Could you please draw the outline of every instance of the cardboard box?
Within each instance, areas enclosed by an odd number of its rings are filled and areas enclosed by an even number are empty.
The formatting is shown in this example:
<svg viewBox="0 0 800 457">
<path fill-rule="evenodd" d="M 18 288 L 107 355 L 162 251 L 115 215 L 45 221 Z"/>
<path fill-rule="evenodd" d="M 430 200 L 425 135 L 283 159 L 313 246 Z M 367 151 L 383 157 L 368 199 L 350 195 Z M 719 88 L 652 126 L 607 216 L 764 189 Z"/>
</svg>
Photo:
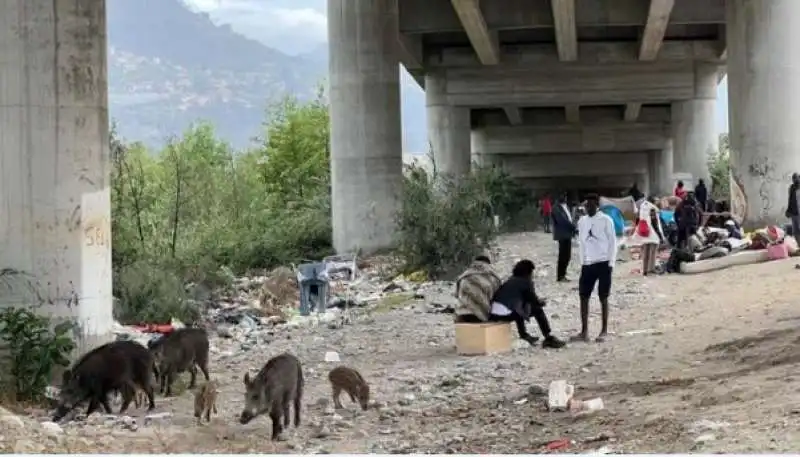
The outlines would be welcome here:
<svg viewBox="0 0 800 457">
<path fill-rule="evenodd" d="M 512 347 L 512 338 L 511 323 L 493 323 L 476 324 L 462 323 L 455 324 L 456 343 L 457 353 L 461 355 L 483 355 L 510 352 Z"/>
</svg>

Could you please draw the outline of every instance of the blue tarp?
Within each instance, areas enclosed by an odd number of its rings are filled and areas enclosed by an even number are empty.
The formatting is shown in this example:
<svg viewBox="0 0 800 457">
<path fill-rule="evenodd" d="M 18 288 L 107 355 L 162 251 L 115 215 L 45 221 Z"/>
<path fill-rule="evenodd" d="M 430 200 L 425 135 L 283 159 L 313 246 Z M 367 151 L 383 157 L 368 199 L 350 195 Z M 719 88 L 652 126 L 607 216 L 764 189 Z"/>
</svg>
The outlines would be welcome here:
<svg viewBox="0 0 800 457">
<path fill-rule="evenodd" d="M 674 214 L 674 210 L 661 210 L 660 213 L 660 217 L 662 224 L 663 225 L 667 225 L 675 222 Z"/>
<path fill-rule="evenodd" d="M 613 205 L 605 205 L 600 207 L 600 210 L 609 216 L 613 220 L 616 234 L 619 238 L 624 234 L 625 221 L 623 215 L 620 209 Z"/>
</svg>

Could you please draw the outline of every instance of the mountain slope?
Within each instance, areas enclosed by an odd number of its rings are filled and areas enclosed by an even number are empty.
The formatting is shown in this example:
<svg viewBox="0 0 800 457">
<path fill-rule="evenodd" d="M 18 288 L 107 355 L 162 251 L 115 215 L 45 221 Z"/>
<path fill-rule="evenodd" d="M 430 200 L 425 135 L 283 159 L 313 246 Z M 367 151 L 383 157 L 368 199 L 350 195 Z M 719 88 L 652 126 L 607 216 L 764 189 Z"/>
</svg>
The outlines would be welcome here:
<svg viewBox="0 0 800 457">
<path fill-rule="evenodd" d="M 290 56 L 236 33 L 227 25 L 217 25 L 205 14 L 192 11 L 179 0 L 107 0 L 109 43 L 109 91 L 111 116 L 117 122 L 119 132 L 126 138 L 154 145 L 163 144 L 169 136 L 178 135 L 193 122 L 202 119 L 212 122 L 221 136 L 237 147 L 244 147 L 259 133 L 266 106 L 289 92 L 305 99 L 315 94 L 317 85 L 325 80 L 327 72 L 327 46 L 302 56 Z M 404 135 L 407 150 L 420 151 L 425 149 L 424 131 L 424 103 L 420 90 L 412 91 L 404 90 Z"/>
</svg>

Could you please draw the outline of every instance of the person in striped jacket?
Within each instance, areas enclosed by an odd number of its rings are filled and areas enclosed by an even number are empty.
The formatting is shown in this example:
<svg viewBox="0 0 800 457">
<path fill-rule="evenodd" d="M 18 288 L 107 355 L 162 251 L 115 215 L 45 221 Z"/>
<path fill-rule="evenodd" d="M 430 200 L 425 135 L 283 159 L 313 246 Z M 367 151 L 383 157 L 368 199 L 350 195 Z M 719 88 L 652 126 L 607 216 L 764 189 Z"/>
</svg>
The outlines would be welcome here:
<svg viewBox="0 0 800 457">
<path fill-rule="evenodd" d="M 468 269 L 460 275 L 456 282 L 455 294 L 457 301 L 455 312 L 455 323 L 476 323 L 487 322 L 489 318 L 492 297 L 503 281 L 493 269 L 489 257 L 481 255 L 476 257 Z"/>
</svg>

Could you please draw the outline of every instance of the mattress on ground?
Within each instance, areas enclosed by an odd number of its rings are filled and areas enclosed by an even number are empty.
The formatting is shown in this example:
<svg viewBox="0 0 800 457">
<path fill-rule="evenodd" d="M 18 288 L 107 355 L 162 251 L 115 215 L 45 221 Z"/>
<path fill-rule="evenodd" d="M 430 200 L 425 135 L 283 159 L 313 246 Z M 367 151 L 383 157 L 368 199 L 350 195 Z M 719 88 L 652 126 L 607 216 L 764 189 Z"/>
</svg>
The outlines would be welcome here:
<svg viewBox="0 0 800 457">
<path fill-rule="evenodd" d="M 724 257 L 696 261 L 689 263 L 682 263 L 679 270 L 684 274 L 693 274 L 702 273 L 719 270 L 733 266 L 746 265 L 760 263 L 769 260 L 767 250 L 751 250 L 734 253 Z"/>
</svg>

